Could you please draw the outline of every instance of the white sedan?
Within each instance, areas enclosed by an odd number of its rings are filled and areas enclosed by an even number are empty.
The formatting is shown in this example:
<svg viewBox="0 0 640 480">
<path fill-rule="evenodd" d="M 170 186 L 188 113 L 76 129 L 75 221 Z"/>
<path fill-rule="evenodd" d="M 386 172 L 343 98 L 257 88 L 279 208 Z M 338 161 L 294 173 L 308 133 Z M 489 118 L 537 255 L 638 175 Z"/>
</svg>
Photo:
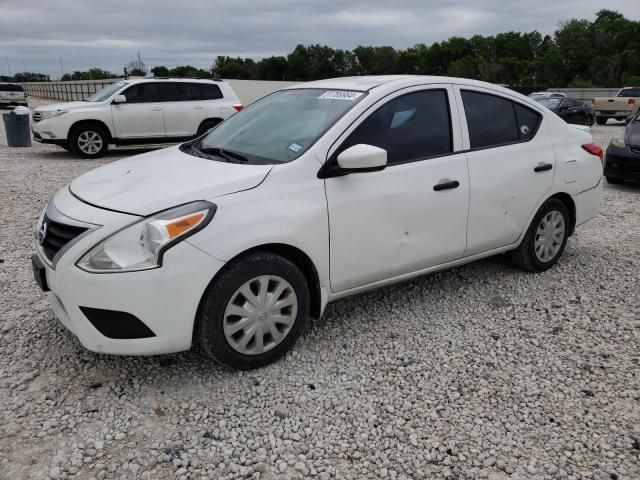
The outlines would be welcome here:
<svg viewBox="0 0 640 480">
<path fill-rule="evenodd" d="M 499 86 L 460 78 L 409 76 L 380 76 L 324 80 L 291 87 L 264 97 L 194 141 L 112 163 L 83 175 L 58 192 L 42 214 L 35 230 L 34 274 L 58 318 L 92 351 L 115 354 L 159 354 L 189 349 L 194 342 L 218 362 L 237 368 L 255 368 L 269 363 L 289 350 L 310 318 L 319 318 L 328 302 L 391 283 L 506 252 L 525 270 L 539 272 L 551 268 L 559 259 L 574 228 L 598 214 L 602 184 L 602 149 L 593 143 L 589 128 L 571 126 L 535 101 Z"/>
</svg>

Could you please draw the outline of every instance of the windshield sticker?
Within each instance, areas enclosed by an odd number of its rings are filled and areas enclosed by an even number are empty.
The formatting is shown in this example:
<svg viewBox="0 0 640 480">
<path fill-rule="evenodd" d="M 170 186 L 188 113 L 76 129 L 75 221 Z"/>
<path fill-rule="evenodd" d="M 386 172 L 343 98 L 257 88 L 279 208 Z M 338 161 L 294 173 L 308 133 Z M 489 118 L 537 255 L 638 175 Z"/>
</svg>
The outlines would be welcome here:
<svg viewBox="0 0 640 480">
<path fill-rule="evenodd" d="M 296 143 L 291 143 L 287 148 L 295 153 L 297 153 L 304 148 L 304 147 Z"/>
<path fill-rule="evenodd" d="M 363 95 L 363 92 L 351 91 L 336 90 L 334 91 L 326 91 L 317 98 L 321 99 L 340 100 L 353 101 Z"/>
</svg>

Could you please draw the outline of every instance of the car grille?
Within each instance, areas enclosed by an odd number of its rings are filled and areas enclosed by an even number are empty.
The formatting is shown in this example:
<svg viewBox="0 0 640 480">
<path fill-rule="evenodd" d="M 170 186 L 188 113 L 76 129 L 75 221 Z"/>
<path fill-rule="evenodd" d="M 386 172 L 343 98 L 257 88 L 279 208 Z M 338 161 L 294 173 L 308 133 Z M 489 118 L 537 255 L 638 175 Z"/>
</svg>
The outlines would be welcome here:
<svg viewBox="0 0 640 480">
<path fill-rule="evenodd" d="M 32 120 L 35 123 L 40 122 L 38 121 L 42 120 L 42 115 L 41 113 L 36 111 L 36 112 L 33 113 Z"/>
<path fill-rule="evenodd" d="M 39 240 L 43 251 L 47 258 L 52 261 L 56 254 L 67 244 L 88 230 L 88 228 L 70 225 L 53 221 L 45 214 L 40 232 L 44 232 L 44 238 Z"/>
</svg>

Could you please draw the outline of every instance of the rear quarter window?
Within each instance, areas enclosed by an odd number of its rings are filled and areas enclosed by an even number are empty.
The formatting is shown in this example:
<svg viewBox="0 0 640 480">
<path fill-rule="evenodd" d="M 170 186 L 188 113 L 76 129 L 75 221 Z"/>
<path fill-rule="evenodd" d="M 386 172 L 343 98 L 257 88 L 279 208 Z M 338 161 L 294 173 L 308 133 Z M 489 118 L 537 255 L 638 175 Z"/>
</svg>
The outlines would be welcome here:
<svg viewBox="0 0 640 480">
<path fill-rule="evenodd" d="M 213 84 L 198 84 L 198 88 L 200 93 L 201 98 L 205 100 L 210 100 L 219 99 L 223 98 L 222 92 L 218 86 Z"/>
</svg>

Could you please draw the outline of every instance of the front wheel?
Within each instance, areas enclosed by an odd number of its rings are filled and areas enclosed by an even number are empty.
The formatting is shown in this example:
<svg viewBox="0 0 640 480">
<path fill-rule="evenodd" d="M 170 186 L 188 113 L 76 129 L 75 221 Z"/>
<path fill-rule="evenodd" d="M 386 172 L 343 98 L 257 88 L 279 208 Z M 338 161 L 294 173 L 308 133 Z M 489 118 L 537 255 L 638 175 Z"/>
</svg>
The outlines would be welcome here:
<svg viewBox="0 0 640 480">
<path fill-rule="evenodd" d="M 77 157 L 90 159 L 100 157 L 108 149 L 108 136 L 102 128 L 96 125 L 89 124 L 82 125 L 73 129 L 70 135 L 69 142 L 70 149 Z"/>
<path fill-rule="evenodd" d="M 289 260 L 269 252 L 256 252 L 237 260 L 212 283 L 205 294 L 199 310 L 196 334 L 203 352 L 225 366 L 240 369 L 252 369 L 266 365 L 279 358 L 289 350 L 302 332 L 309 314 L 310 297 L 308 285 L 302 272 Z"/>
<path fill-rule="evenodd" d="M 570 218 L 568 210 L 564 203 L 557 199 L 551 198 L 542 205 L 533 220 L 522 242 L 518 248 L 510 253 L 512 259 L 517 266 L 525 270 L 533 272 L 542 272 L 556 264 L 563 252 L 570 232 Z"/>
</svg>

